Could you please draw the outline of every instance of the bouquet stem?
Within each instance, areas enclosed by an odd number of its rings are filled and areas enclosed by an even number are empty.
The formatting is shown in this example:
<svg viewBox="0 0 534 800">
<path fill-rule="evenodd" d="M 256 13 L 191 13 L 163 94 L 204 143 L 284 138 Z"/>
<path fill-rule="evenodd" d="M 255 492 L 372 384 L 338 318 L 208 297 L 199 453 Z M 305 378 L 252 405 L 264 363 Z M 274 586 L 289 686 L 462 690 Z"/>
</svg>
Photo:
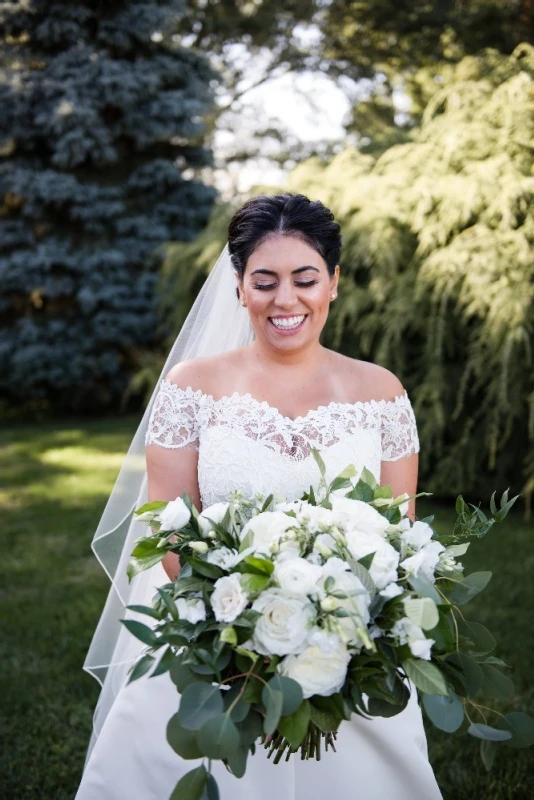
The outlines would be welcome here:
<svg viewBox="0 0 534 800">
<path fill-rule="evenodd" d="M 284 755 L 287 762 L 293 753 L 294 754 L 300 750 L 301 760 L 305 760 L 313 758 L 319 761 L 321 758 L 321 752 L 322 740 L 324 740 L 324 745 L 325 753 L 330 747 L 336 752 L 335 743 L 338 732 L 323 732 L 316 726 L 311 723 L 303 741 L 298 747 L 293 748 L 289 742 L 283 735 L 275 733 L 271 739 L 263 741 L 265 748 L 268 749 L 268 759 L 273 756 L 273 763 L 278 764 Z"/>
</svg>

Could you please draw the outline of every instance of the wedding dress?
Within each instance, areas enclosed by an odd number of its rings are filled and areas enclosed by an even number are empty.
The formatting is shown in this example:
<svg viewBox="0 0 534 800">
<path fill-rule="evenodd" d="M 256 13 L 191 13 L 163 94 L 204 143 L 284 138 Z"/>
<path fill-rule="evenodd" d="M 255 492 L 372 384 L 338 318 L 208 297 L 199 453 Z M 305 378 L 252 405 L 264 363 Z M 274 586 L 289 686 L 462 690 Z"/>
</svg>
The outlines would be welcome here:
<svg viewBox="0 0 534 800">
<path fill-rule="evenodd" d="M 390 400 L 343 403 L 334 401 L 293 419 L 283 416 L 277 409 L 244 393 L 218 398 L 162 380 L 151 414 L 145 442 L 168 448 L 188 447 L 198 451 L 198 481 L 203 508 L 227 499 L 230 491 L 238 489 L 246 496 L 276 492 L 290 499 L 296 499 L 313 484 L 317 488 L 321 474 L 309 448 L 317 446 L 325 463 L 327 480 L 331 480 L 350 462 L 359 470 L 365 466 L 380 480 L 381 461 L 395 460 L 420 450 L 415 419 L 407 393 Z M 223 800 L 437 800 L 441 797 L 427 754 L 426 739 L 416 693 L 413 689 L 408 705 L 400 714 L 391 718 L 365 719 L 355 716 L 341 724 L 335 751 L 323 753 L 320 761 L 302 761 L 298 755 L 274 765 L 260 745 L 249 759 L 245 776 L 237 780 L 219 761 L 211 764 Z M 181 759 L 166 742 L 166 724 L 179 705 L 179 696 L 167 673 L 155 678 L 143 677 L 122 688 L 108 715 L 87 764 L 76 800 L 168 800 L 179 778 L 200 762 Z M 145 602 L 150 602 L 156 586 L 169 581 L 160 565 L 150 570 L 151 584 Z"/>
</svg>

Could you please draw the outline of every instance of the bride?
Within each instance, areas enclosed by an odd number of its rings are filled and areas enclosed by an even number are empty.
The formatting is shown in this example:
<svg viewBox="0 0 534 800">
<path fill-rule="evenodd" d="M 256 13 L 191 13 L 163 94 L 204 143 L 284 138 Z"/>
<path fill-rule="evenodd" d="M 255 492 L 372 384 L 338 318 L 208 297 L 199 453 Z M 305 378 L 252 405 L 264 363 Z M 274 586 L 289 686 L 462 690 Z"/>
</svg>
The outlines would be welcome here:
<svg viewBox="0 0 534 800">
<path fill-rule="evenodd" d="M 349 358 L 322 346 L 319 338 L 337 294 L 341 240 L 339 227 L 327 207 L 300 194 L 252 197 L 232 218 L 226 247 L 196 301 L 172 351 L 118 479 L 94 540 L 95 551 L 112 578 L 113 586 L 84 666 L 104 683 L 95 715 L 95 729 L 76 800 L 168 800 L 179 778 L 197 764 L 180 758 L 166 742 L 166 724 L 179 705 L 179 696 L 167 673 L 126 684 L 128 668 L 138 656 L 140 644 L 118 622 L 120 616 L 136 616 L 125 605 L 149 603 L 157 587 L 179 574 L 178 556 L 167 554 L 163 563 L 125 583 L 126 564 L 133 540 L 144 533 L 131 520 L 132 510 L 147 500 L 170 500 L 187 492 L 199 510 L 226 498 L 236 488 L 246 495 L 275 492 L 294 500 L 321 478 L 310 446 L 320 449 L 329 481 L 349 463 L 371 470 L 382 485 L 391 484 L 394 495 L 416 494 L 419 444 L 415 419 L 408 396 L 396 375 L 377 365 Z M 327 796 L 335 800 L 438 800 L 441 796 L 428 760 L 425 733 L 414 688 L 407 706 L 397 717 L 365 719 L 355 715 L 341 725 L 335 751 L 327 751 L 318 762 L 293 759 L 274 765 L 260 745 L 249 759 L 245 776 L 238 780 L 218 761 L 211 766 L 224 800 L 322 800 Z M 415 520 L 415 501 L 411 499 L 408 514 Z M 146 468 L 139 460 L 146 444 Z"/>
</svg>

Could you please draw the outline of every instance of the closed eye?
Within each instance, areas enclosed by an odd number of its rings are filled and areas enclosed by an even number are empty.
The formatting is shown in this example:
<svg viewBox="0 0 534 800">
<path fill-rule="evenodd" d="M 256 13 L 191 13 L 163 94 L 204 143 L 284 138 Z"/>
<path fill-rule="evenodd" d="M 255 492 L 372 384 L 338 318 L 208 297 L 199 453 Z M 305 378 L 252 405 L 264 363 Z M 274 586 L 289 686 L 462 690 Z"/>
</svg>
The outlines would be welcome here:
<svg viewBox="0 0 534 800">
<path fill-rule="evenodd" d="M 253 288 L 261 290 L 269 290 L 275 288 L 276 284 L 256 284 Z M 296 285 L 302 287 L 309 287 L 318 282 L 314 280 L 306 282 L 296 282 L 295 286 Z"/>
</svg>

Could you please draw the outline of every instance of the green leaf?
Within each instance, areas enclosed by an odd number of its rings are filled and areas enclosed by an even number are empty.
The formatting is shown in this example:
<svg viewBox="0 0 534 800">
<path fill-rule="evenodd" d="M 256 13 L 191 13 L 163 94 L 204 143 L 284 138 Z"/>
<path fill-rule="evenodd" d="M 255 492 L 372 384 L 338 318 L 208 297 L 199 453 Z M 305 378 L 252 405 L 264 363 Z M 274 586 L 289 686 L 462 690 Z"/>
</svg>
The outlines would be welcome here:
<svg viewBox="0 0 534 800">
<path fill-rule="evenodd" d="M 221 630 L 220 635 L 220 640 L 233 646 L 237 645 L 238 641 L 237 633 L 234 627 L 230 625 L 227 625 Z"/>
<path fill-rule="evenodd" d="M 328 492 L 331 493 L 340 489 L 352 487 L 351 481 L 347 478 L 343 478 L 339 476 L 335 478 L 330 484 L 328 488 Z"/>
<path fill-rule="evenodd" d="M 462 653 L 454 653 L 446 657 L 444 664 L 451 665 L 455 668 L 455 673 L 464 687 L 465 691 L 461 691 L 458 687 L 456 690 L 462 696 L 468 696 L 473 697 L 482 686 L 484 681 L 484 675 L 480 666 L 475 660 Z"/>
<path fill-rule="evenodd" d="M 129 674 L 128 683 L 131 683 L 147 673 L 151 669 L 156 659 L 152 656 L 147 654 L 137 661 Z"/>
<path fill-rule="evenodd" d="M 310 714 L 311 722 L 324 733 L 337 731 L 342 720 L 342 716 L 340 716 L 338 710 L 332 705 L 328 706 L 323 702 L 329 698 L 323 698 L 315 695 L 310 703 Z"/>
<path fill-rule="evenodd" d="M 245 720 L 237 725 L 241 740 L 242 746 L 247 747 L 253 743 L 262 735 L 263 727 L 263 720 L 259 713 L 251 710 Z"/>
<path fill-rule="evenodd" d="M 136 545 L 131 554 L 134 557 L 140 560 L 146 557 L 150 557 L 159 551 L 158 545 L 159 543 L 159 537 L 154 535 L 137 540 Z"/>
<path fill-rule="evenodd" d="M 264 687 L 262 693 L 263 702 L 267 707 L 267 696 L 270 691 L 281 692 L 283 696 L 281 712 L 283 716 L 293 714 L 301 704 L 303 699 L 303 695 L 302 688 L 299 683 L 294 680 L 287 677 L 275 674 Z"/>
<path fill-rule="evenodd" d="M 461 495 L 458 495 L 457 500 L 456 498 L 455 509 L 457 514 L 459 515 L 467 511 L 467 507 Z"/>
<path fill-rule="evenodd" d="M 237 729 L 230 716 L 224 713 L 220 713 L 205 721 L 198 731 L 197 738 L 199 746 L 205 756 L 212 759 L 223 759 L 228 757 L 240 744 L 239 734 Z"/>
<path fill-rule="evenodd" d="M 274 570 L 274 563 L 267 559 L 254 556 L 251 555 L 245 558 L 240 564 L 243 570 L 251 573 L 270 576 Z M 249 568 L 245 570 L 244 569 L 245 564 Z"/>
<path fill-rule="evenodd" d="M 439 621 L 439 616 L 438 609 L 434 600 L 426 597 L 420 599 L 406 598 L 403 602 L 406 615 L 414 624 L 425 630 L 429 630 L 435 627 Z"/>
<path fill-rule="evenodd" d="M 204 766 L 200 766 L 184 775 L 178 783 L 171 795 L 170 800 L 201 800 L 207 781 L 208 774 Z"/>
<path fill-rule="evenodd" d="M 492 572 L 475 572 L 466 577 L 461 583 L 456 584 L 450 595 L 451 602 L 457 605 L 463 605 L 483 591 L 489 582 L 492 576 Z"/>
<path fill-rule="evenodd" d="M 166 737 L 169 744 L 176 753 L 185 759 L 193 759 L 202 758 L 204 755 L 197 742 L 196 736 L 189 730 L 184 728 L 180 723 L 178 713 L 176 713 L 170 719 L 167 725 L 166 732 Z"/>
<path fill-rule="evenodd" d="M 176 657 L 171 648 L 169 646 L 164 652 L 158 664 L 155 669 L 152 673 L 150 677 L 156 677 L 169 671 L 171 667 L 174 663 Z"/>
<path fill-rule="evenodd" d="M 408 677 L 415 685 L 419 689 L 423 692 L 430 695 L 448 695 L 449 692 L 444 678 L 440 670 L 432 663 L 418 659 L 407 659 L 402 662 L 402 666 Z"/>
<path fill-rule="evenodd" d="M 137 638 L 144 643 L 152 647 L 157 644 L 157 637 L 153 630 L 144 624 L 134 620 L 120 620 L 129 631 Z"/>
<path fill-rule="evenodd" d="M 525 713 L 519 712 L 513 712 L 504 715 L 503 724 L 512 734 L 512 738 L 505 745 L 516 748 L 523 748 L 528 747 L 534 744 L 534 719 Z"/>
<path fill-rule="evenodd" d="M 308 700 L 303 700 L 297 709 L 292 714 L 282 717 L 279 722 L 278 728 L 278 732 L 285 737 L 293 749 L 298 748 L 304 739 L 307 732 L 311 717 L 310 704 Z"/>
<path fill-rule="evenodd" d="M 242 697 L 238 697 L 243 687 L 243 681 L 234 683 L 230 689 L 224 693 L 224 697 L 223 699 L 225 711 L 228 712 L 229 708 L 233 705 L 230 715 L 234 723 L 242 722 L 248 714 L 250 709 L 250 702 L 247 702 L 244 698 L 244 691 Z"/>
<path fill-rule="evenodd" d="M 135 612 L 141 614 L 148 616 L 159 621 L 161 617 L 159 613 L 154 609 L 150 607 L 142 605 L 130 605 L 125 607 L 128 609 Z"/>
<path fill-rule="evenodd" d="M 474 737 L 494 742 L 501 741 L 505 741 L 512 738 L 512 733 L 508 730 L 500 730 L 484 724 L 478 723 L 472 723 L 469 727 L 467 732 Z"/>
<path fill-rule="evenodd" d="M 320 454 L 318 449 L 312 446 L 311 449 L 314 458 L 319 468 L 321 476 L 324 477 L 326 469 L 324 462 Z"/>
<path fill-rule="evenodd" d="M 171 616 L 174 620 L 178 620 L 178 613 L 176 605 L 171 596 L 171 594 L 160 587 L 158 587 L 158 592 L 161 599 L 165 607 Z"/>
<path fill-rule="evenodd" d="M 220 800 L 220 795 L 218 785 L 215 779 L 211 773 L 209 773 L 203 798 L 206 800 Z"/>
<path fill-rule="evenodd" d="M 362 565 L 368 571 L 373 561 L 376 554 L 376 553 L 373 552 L 359 559 L 358 558 L 358 563 Z"/>
<path fill-rule="evenodd" d="M 243 777 L 246 771 L 246 765 L 248 754 L 248 748 L 241 745 L 229 753 L 225 763 L 227 763 L 233 774 L 238 778 Z"/>
<path fill-rule="evenodd" d="M 139 515 L 149 511 L 155 511 L 159 509 L 163 508 L 167 506 L 167 501 L 152 501 L 148 502 L 133 512 L 137 515 Z"/>
<path fill-rule="evenodd" d="M 509 699 L 513 693 L 514 689 L 514 684 L 510 679 L 497 669 L 490 665 L 482 663 L 480 666 L 484 676 L 483 693 L 503 700 Z"/>
<path fill-rule="evenodd" d="M 490 771 L 492 767 L 497 750 L 497 746 L 495 742 L 490 741 L 486 740 L 482 740 L 480 744 L 480 752 L 483 763 L 487 771 Z"/>
<path fill-rule="evenodd" d="M 221 568 L 216 565 L 192 556 L 187 556 L 187 562 L 191 565 L 193 572 L 212 579 L 216 580 L 225 574 Z"/>
<path fill-rule="evenodd" d="M 377 486 L 377 481 L 374 475 L 368 468 L 364 467 L 360 475 L 360 480 L 367 484 L 374 490 Z"/>
<path fill-rule="evenodd" d="M 132 558 L 130 560 L 127 567 L 127 576 L 130 581 L 138 574 L 149 569 L 159 563 L 165 556 L 165 551 L 157 550 L 153 556 L 147 557 L 142 559 Z"/>
<path fill-rule="evenodd" d="M 454 631 L 450 615 L 451 614 L 445 613 L 440 607 L 439 612 L 439 620 L 437 625 L 428 631 L 429 636 L 435 643 L 433 647 L 434 651 L 439 650 L 449 652 L 455 649 L 455 640 Z"/>
<path fill-rule="evenodd" d="M 361 501 L 369 503 L 373 500 L 374 494 L 373 488 L 370 486 L 360 478 L 351 492 L 347 494 L 347 497 L 351 499 L 361 500 Z"/>
<path fill-rule="evenodd" d="M 472 649 L 477 653 L 486 654 L 490 652 L 495 648 L 496 644 L 495 640 L 489 631 L 482 625 L 478 623 L 468 621 L 458 616 L 457 621 L 460 634 L 472 642 Z"/>
<path fill-rule="evenodd" d="M 222 696 L 218 686 L 213 686 L 210 684 L 198 682 L 188 685 L 183 692 L 178 713 L 181 725 L 189 730 L 198 730 L 210 719 L 217 715 L 222 713 L 224 709 Z"/>
<path fill-rule="evenodd" d="M 430 695 L 423 693 L 422 700 L 423 706 L 429 718 L 436 727 L 446 732 L 451 733 L 459 729 L 464 719 L 464 708 L 462 703 L 455 693 L 451 692 L 448 696 L 438 695 Z"/>
<path fill-rule="evenodd" d="M 247 593 L 254 594 L 262 591 L 270 584 L 270 576 L 264 575 L 246 573 L 241 575 L 239 580 L 242 590 Z"/>
<path fill-rule="evenodd" d="M 270 686 L 266 685 L 262 692 L 262 700 L 266 710 L 266 714 L 264 719 L 263 728 L 264 732 L 269 735 L 275 732 L 281 716 L 284 696 L 281 690 L 273 690 Z"/>
<path fill-rule="evenodd" d="M 433 600 L 437 605 L 442 604 L 445 602 L 441 597 L 433 585 L 420 573 L 417 575 L 410 575 L 408 581 L 415 592 L 422 597 L 427 597 Z"/>
</svg>

